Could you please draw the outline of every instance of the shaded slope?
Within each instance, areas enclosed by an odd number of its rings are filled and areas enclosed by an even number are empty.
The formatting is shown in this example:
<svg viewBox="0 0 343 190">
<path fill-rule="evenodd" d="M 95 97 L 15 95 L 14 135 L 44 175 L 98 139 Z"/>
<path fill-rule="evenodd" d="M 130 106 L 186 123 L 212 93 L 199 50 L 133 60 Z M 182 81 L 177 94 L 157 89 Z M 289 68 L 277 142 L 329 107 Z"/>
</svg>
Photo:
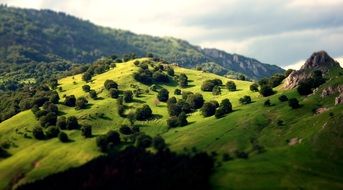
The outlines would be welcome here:
<svg viewBox="0 0 343 190">
<path fill-rule="evenodd" d="M 284 71 L 280 67 L 263 64 L 256 60 L 236 54 L 232 55 L 223 51 L 203 49 L 199 47 L 182 40 L 173 38 L 162 38 L 145 35 L 138 35 L 130 32 L 97 26 L 89 22 L 68 15 L 60 12 L 59 13 L 47 10 L 38 10 L 11 8 L 0 5 L 0 42 L 0 60 L 4 63 L 31 63 L 59 61 L 69 61 L 79 63 L 89 63 L 102 56 L 116 54 L 118 55 L 130 53 L 135 53 L 140 56 L 151 53 L 163 58 L 170 62 L 175 62 L 184 67 L 193 68 L 200 64 L 210 62 L 215 62 L 225 68 L 227 72 L 235 72 L 244 74 L 250 78 L 255 79 L 270 76 L 275 73 Z M 219 57 L 210 52 L 218 52 L 224 56 Z"/>
</svg>

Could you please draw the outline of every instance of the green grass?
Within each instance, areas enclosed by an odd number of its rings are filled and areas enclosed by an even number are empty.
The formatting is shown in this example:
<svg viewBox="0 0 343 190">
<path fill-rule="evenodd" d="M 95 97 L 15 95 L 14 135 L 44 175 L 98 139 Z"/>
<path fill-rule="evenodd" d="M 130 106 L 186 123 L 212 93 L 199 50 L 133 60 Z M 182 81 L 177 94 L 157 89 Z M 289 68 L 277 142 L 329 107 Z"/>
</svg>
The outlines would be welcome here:
<svg viewBox="0 0 343 190">
<path fill-rule="evenodd" d="M 342 188 L 343 182 L 342 174 L 337 171 L 343 171 L 342 164 L 336 157 L 325 158 L 329 153 L 316 150 L 330 150 L 330 153 L 343 150 L 341 146 L 342 141 L 339 137 L 331 138 L 332 132 L 327 128 L 323 128 L 324 125 L 332 126 L 338 124 L 341 118 L 343 106 L 333 106 L 334 96 L 323 99 L 317 94 L 305 98 L 299 97 L 295 90 L 286 91 L 279 87 L 275 89 L 279 92 L 269 98 L 274 106 L 264 108 L 263 103 L 266 99 L 248 89 L 252 82 L 234 80 L 238 89 L 234 92 L 230 92 L 223 86 L 221 95 L 213 96 L 211 92 L 200 92 L 200 87 L 203 81 L 210 79 L 219 78 L 225 84 L 229 79 L 212 74 L 194 70 L 174 67 L 176 74 L 185 73 L 190 80 L 189 85 L 184 91 L 198 92 L 202 93 L 206 101 L 215 100 L 220 101 L 225 98 L 229 98 L 233 105 L 234 112 L 219 120 L 213 117 L 205 118 L 197 111 L 188 116 L 189 126 L 167 130 L 166 121 L 168 117 L 166 103 L 161 103 L 154 105 L 157 93 L 152 91 L 137 98 L 129 106 L 133 109 L 140 107 L 144 103 L 149 104 L 154 114 L 163 116 L 159 119 L 143 122 L 135 122 L 141 126 L 141 130 L 152 136 L 159 134 L 165 138 L 172 150 L 181 151 L 195 147 L 199 150 L 218 153 L 217 159 L 218 163 L 211 181 L 215 189 L 259 188 L 264 189 L 287 188 L 304 188 L 308 189 L 325 188 L 333 189 Z M 0 161 L 0 189 L 10 186 L 32 181 L 69 168 L 78 166 L 100 155 L 95 145 L 95 138 L 85 139 L 80 135 L 80 131 L 66 131 L 73 142 L 63 144 L 56 139 L 41 141 L 25 138 L 23 134 L 27 133 L 31 135 L 30 131 L 38 123 L 30 111 L 24 111 L 0 124 L 0 142 L 7 141 L 14 143 L 8 151 L 12 155 Z M 128 121 L 118 116 L 116 108 L 116 100 L 109 98 L 108 91 L 103 88 L 104 80 L 111 79 L 117 82 L 120 90 L 133 90 L 129 84 L 137 84 L 142 90 L 150 87 L 139 83 L 133 79 L 132 74 L 139 69 L 131 62 L 119 64 L 108 72 L 95 76 L 89 86 L 98 92 L 99 100 L 93 100 L 81 89 L 86 83 L 81 80 L 81 74 L 61 79 L 59 83 L 63 90 L 59 96 L 67 95 L 84 96 L 89 100 L 90 108 L 82 110 L 59 105 L 59 109 L 62 115 L 68 116 L 73 115 L 77 116 L 81 124 L 89 124 L 93 126 L 93 132 L 95 136 L 106 133 L 110 129 L 116 130 Z M 278 98 L 281 94 L 285 94 L 289 97 L 296 97 L 300 99 L 303 106 L 299 109 L 293 110 L 289 107 L 287 102 L 280 103 Z M 228 153 L 233 156 L 236 150 L 249 152 L 249 160 L 237 159 L 221 163 L 221 154 Z M 313 114 L 312 109 L 326 106 L 336 115 L 332 118 L 327 112 L 317 115 Z M 246 94 L 252 97 L 253 103 L 248 105 L 240 105 L 237 100 Z M 258 154 L 253 150 L 252 139 L 267 149 L 265 153 Z M 166 85 L 159 85 L 169 90 L 171 98 L 175 88 L 179 88 L 174 81 Z M 300 143 L 290 147 L 286 141 L 293 138 L 302 139 Z M 338 77 L 324 85 L 322 88 L 331 84 L 342 84 L 342 77 Z M 334 144 L 334 148 L 326 148 L 329 142 Z M 280 126 L 276 123 L 281 119 L 285 125 Z M 101 119 L 98 114 L 105 114 Z M 325 134 L 324 138 L 319 134 Z"/>
</svg>

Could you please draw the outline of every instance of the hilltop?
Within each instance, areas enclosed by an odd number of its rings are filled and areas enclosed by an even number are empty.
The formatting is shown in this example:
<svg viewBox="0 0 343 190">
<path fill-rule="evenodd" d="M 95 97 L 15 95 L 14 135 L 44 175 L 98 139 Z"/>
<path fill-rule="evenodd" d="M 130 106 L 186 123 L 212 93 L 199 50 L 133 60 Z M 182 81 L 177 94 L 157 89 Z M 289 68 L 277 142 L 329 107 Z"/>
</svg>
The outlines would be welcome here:
<svg viewBox="0 0 343 190">
<path fill-rule="evenodd" d="M 47 76 L 69 70 L 72 66 L 72 63 L 90 63 L 103 56 L 130 54 L 134 53 L 138 56 L 143 56 L 151 53 L 172 63 L 176 63 L 183 67 L 192 68 L 199 68 L 213 72 L 220 75 L 231 74 L 237 75 L 242 74 L 251 79 L 260 79 L 284 71 L 280 67 L 273 65 L 265 64 L 251 58 L 236 54 L 232 54 L 216 49 L 204 49 L 180 39 L 169 37 L 162 38 L 145 35 L 138 35 L 131 32 L 98 26 L 88 21 L 85 21 L 61 12 L 56 12 L 48 10 L 38 10 L 14 8 L 0 5 L 0 16 L 0 63 L 3 65 L 0 68 L 0 73 L 7 76 L 1 80 L 11 79 L 17 75 L 19 71 L 23 72 L 20 78 L 41 78 L 32 71 L 35 70 L 44 73 L 48 70 Z"/>
<path fill-rule="evenodd" d="M 31 110 L 24 111 L 0 123 L 0 142 L 10 144 L 6 150 L 10 156 L 0 160 L 0 185 L 0 189 L 21 185 L 73 167 L 78 167 L 103 154 L 96 145 L 96 139 L 110 130 L 120 131 L 121 125 L 130 125 L 129 115 L 146 104 L 152 109 L 151 119 L 133 122 L 141 131 L 153 137 L 159 135 L 163 137 L 171 150 L 179 152 L 189 151 L 195 149 L 212 153 L 217 162 L 211 181 L 212 189 L 267 188 L 301 188 L 310 189 L 317 188 L 338 189 L 343 187 L 342 164 L 342 117 L 343 106 L 335 103 L 336 93 L 321 98 L 321 94 L 325 89 L 343 83 L 342 69 L 338 68 L 331 70 L 325 82 L 310 96 L 300 96 L 296 89 L 286 90 L 279 86 L 273 88 L 275 94 L 265 97 L 251 88 L 252 82 L 230 79 L 206 72 L 184 68 L 149 58 L 140 58 L 112 65 L 98 74 L 93 74 L 88 83 L 84 81 L 86 74 L 80 74 L 60 79 L 56 87 L 60 100 L 58 106 L 58 117 L 76 116 L 79 124 L 92 126 L 93 138 L 84 138 L 80 130 L 63 130 L 72 141 L 68 143 L 62 143 L 56 138 L 41 140 L 35 139 L 32 134 L 33 127 L 41 125 Z M 226 98 L 230 100 L 233 111 L 218 118 L 214 116 L 204 117 L 201 109 L 195 109 L 187 113 L 188 124 L 182 127 L 170 126 L 167 122 L 170 118 L 168 103 L 156 100 L 161 89 L 169 90 L 169 99 L 174 96 L 177 102 L 182 102 L 185 95 L 187 102 L 187 92 L 200 93 L 206 103 L 215 100 L 219 103 Z M 118 83 L 119 97 L 124 96 L 124 92 L 130 90 L 136 94 L 131 101 L 124 103 L 124 113 L 125 117 L 121 117 L 118 105 L 118 99 L 104 85 L 107 79 Z M 65 97 L 72 95 L 87 98 L 88 105 L 80 109 L 64 105 Z M 221 91 L 203 91 L 219 80 L 223 83 L 217 85 Z M 96 92 L 97 98 L 92 98 L 91 93 L 85 91 L 83 86 L 87 85 Z M 292 98 L 299 100 L 299 105 L 293 109 L 288 105 Z M 187 75 L 187 84 L 182 88 L 180 82 L 183 74 Z M 141 74 L 153 72 L 153 78 L 147 81 Z M 128 142 L 130 137 L 120 133 L 121 141 Z M 226 85 L 229 80 L 236 85 L 236 90 L 231 90 L 231 85 Z M 251 102 L 241 100 L 245 96 L 250 96 Z M 96 66 L 85 73 L 97 70 Z M 176 93 L 176 88 L 182 92 Z"/>
</svg>

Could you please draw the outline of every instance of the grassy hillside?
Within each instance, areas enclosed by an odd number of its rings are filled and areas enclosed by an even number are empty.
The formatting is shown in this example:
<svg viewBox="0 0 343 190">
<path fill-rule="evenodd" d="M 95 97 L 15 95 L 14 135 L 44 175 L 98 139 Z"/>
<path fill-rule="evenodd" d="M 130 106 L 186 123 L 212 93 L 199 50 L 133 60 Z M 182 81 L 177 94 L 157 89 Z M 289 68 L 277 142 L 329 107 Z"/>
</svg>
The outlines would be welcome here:
<svg viewBox="0 0 343 190">
<path fill-rule="evenodd" d="M 334 106 L 334 96 L 321 99 L 318 94 L 303 98 L 294 91 L 284 91 L 279 87 L 276 94 L 268 98 L 274 105 L 266 108 L 262 105 L 266 99 L 262 97 L 256 92 L 252 92 L 248 89 L 252 82 L 234 80 L 238 90 L 230 93 L 224 86 L 221 95 L 215 96 L 210 92 L 201 92 L 200 87 L 204 80 L 219 78 L 225 84 L 229 79 L 209 73 L 174 66 L 175 74 L 185 73 L 188 77 L 189 86 L 181 90 L 202 93 L 206 101 L 215 100 L 219 101 L 225 98 L 229 98 L 233 105 L 234 112 L 218 120 L 214 116 L 205 118 L 197 110 L 188 117 L 189 125 L 172 129 L 168 129 L 166 121 L 168 115 L 166 103 L 156 104 L 156 92 L 150 91 L 127 105 L 131 108 L 127 112 L 145 104 L 149 104 L 156 118 L 148 121 L 136 121 L 142 131 L 153 136 L 159 134 L 165 138 L 172 150 L 181 151 L 194 148 L 205 151 L 217 153 L 217 166 L 211 180 L 214 189 L 261 188 L 275 188 L 338 189 L 343 187 L 342 162 L 342 118 L 343 105 Z M 8 150 L 11 156 L 0 161 L 0 189 L 20 184 L 42 178 L 52 173 L 62 171 L 68 168 L 78 166 L 101 154 L 95 144 L 95 138 L 84 139 L 79 130 L 66 131 L 73 142 L 62 143 L 56 138 L 50 140 L 38 141 L 32 138 L 30 131 L 38 123 L 31 111 L 24 111 L 0 124 L 0 142 L 9 142 L 10 146 Z M 60 115 L 68 116 L 75 115 L 81 124 L 89 124 L 93 126 L 93 133 L 95 137 L 105 133 L 110 129 L 118 130 L 121 124 L 128 123 L 128 119 L 120 118 L 117 112 L 116 100 L 109 97 L 108 91 L 104 89 L 103 85 L 106 79 L 112 79 L 119 84 L 119 90 L 133 90 L 132 83 L 142 89 L 150 88 L 134 80 L 133 73 L 138 70 L 132 60 L 126 63 L 119 64 L 114 68 L 105 73 L 94 76 L 89 84 L 98 94 L 99 99 L 93 100 L 81 89 L 85 82 L 81 80 L 82 75 L 77 75 L 61 79 L 59 83 L 63 90 L 59 94 L 61 98 L 65 95 L 85 96 L 89 101 L 90 105 L 87 109 L 79 110 L 59 104 Z M 277 99 L 282 94 L 286 94 L 289 98 L 294 97 L 299 98 L 302 107 L 294 110 L 289 107 L 287 102 L 281 102 Z M 169 90 L 171 97 L 178 86 L 174 80 L 160 86 Z M 246 105 L 240 105 L 238 99 L 247 94 L 252 97 L 253 103 Z M 342 77 L 340 76 L 324 84 L 321 88 L 335 84 L 342 84 Z M 241 159 L 236 156 L 236 151 L 243 151 L 249 154 L 248 159 Z M 314 114 L 313 109 L 325 107 L 330 110 L 319 114 Z M 235 159 L 228 161 L 222 161 L 223 154 L 228 154 Z M 177 99 L 181 98 L 180 94 L 176 95 Z M 147 60 L 144 58 L 139 61 Z"/>
</svg>

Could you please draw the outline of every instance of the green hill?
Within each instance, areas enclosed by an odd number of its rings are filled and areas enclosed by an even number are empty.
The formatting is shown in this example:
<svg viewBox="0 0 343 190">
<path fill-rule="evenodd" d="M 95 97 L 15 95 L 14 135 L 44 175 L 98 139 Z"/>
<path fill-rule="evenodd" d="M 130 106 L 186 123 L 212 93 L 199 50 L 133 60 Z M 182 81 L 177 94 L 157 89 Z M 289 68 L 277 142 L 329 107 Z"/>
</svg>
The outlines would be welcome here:
<svg viewBox="0 0 343 190">
<path fill-rule="evenodd" d="M 142 56 L 151 53 L 172 63 L 177 63 L 181 66 L 189 68 L 201 67 L 210 71 L 214 71 L 218 74 L 235 73 L 241 73 L 252 79 L 258 79 L 270 76 L 276 73 L 283 72 L 283 69 L 274 65 L 270 65 L 262 63 L 254 59 L 245 57 L 237 54 L 231 54 L 215 49 L 203 49 L 199 47 L 182 40 L 169 37 L 162 38 L 145 35 L 138 35 L 131 32 L 97 26 L 91 23 L 61 12 L 56 12 L 48 10 L 38 10 L 13 8 L 0 5 L 0 71 L 1 75 L 6 74 L 7 78 L 0 78 L 0 79 L 10 79 L 17 77 L 18 72 L 24 72 L 21 78 L 40 78 L 34 72 L 38 70 L 47 76 L 51 75 L 51 70 L 56 71 L 53 73 L 70 70 L 71 63 L 90 63 L 102 56 L 109 56 L 113 54 L 120 55 L 134 53 L 138 56 Z M 210 68 L 205 64 L 212 62 L 217 69 Z M 51 66 L 45 66 L 47 62 Z"/>
<path fill-rule="evenodd" d="M 154 83 L 158 89 L 165 88 L 170 92 L 169 97 L 174 96 L 178 99 L 182 99 L 182 95 L 173 95 L 174 90 L 178 88 L 185 92 L 201 93 L 206 101 L 217 100 L 218 102 L 227 97 L 233 105 L 233 112 L 217 120 L 214 116 L 204 118 L 199 110 L 189 114 L 188 119 L 189 125 L 168 129 L 166 121 L 169 117 L 166 103 L 155 100 L 158 93 L 152 90 L 150 85 L 145 85 L 135 80 L 133 74 L 139 70 L 135 62 L 151 62 L 149 68 L 162 64 L 155 62 L 148 58 L 143 58 L 122 63 L 104 73 L 94 76 L 88 85 L 97 92 L 98 97 L 95 101 L 81 87 L 87 83 L 82 80 L 82 74 L 67 77 L 57 81 L 62 89 L 58 92 L 62 103 L 64 95 L 74 95 L 78 97 L 86 97 L 89 103 L 87 108 L 79 110 L 59 103 L 59 116 L 76 116 L 81 125 L 87 124 L 92 126 L 94 138 L 85 138 L 81 136 L 80 130 L 64 130 L 72 141 L 68 143 L 62 143 L 56 138 L 48 140 L 36 140 L 32 135 L 32 129 L 39 124 L 31 110 L 22 112 L 0 124 L 0 142 L 9 146 L 6 150 L 11 156 L 0 160 L 0 189 L 12 187 L 43 178 L 51 174 L 82 165 L 102 154 L 98 149 L 95 142 L 95 137 L 104 134 L 110 129 L 119 130 L 120 125 L 129 124 L 128 119 L 120 117 L 118 113 L 117 100 L 110 97 L 108 91 L 104 87 L 104 82 L 109 79 L 114 80 L 119 86 L 120 91 L 141 89 L 143 93 L 138 97 L 134 97 L 133 102 L 125 104 L 127 114 L 146 104 L 150 106 L 154 115 L 153 119 L 146 121 L 136 121 L 135 125 L 139 126 L 140 130 L 151 136 L 160 135 L 164 138 L 172 150 L 179 152 L 196 149 L 210 153 L 216 152 L 217 165 L 211 179 L 212 189 L 272 189 L 291 188 L 314 189 L 343 189 L 342 160 L 342 136 L 343 106 L 334 104 L 335 94 L 321 99 L 320 94 L 325 87 L 343 84 L 342 70 L 333 70 L 329 76 L 330 80 L 320 87 L 315 94 L 305 97 L 299 96 L 296 90 L 285 90 L 280 86 L 274 89 L 277 93 L 267 98 L 262 97 L 259 93 L 250 91 L 251 82 L 245 81 L 233 80 L 237 87 L 237 91 L 230 91 L 222 86 L 220 95 L 214 95 L 210 92 L 201 92 L 201 86 L 205 80 L 220 79 L 224 84 L 231 79 L 205 72 L 172 66 L 177 77 L 182 73 L 187 75 L 189 82 L 187 88 L 180 88 L 175 78 L 170 77 L 169 83 Z M 286 101 L 281 103 L 278 99 L 281 94 L 300 99 L 301 108 L 291 109 Z M 246 95 L 250 95 L 253 103 L 245 105 L 239 104 L 239 99 Z M 272 105 L 267 107 L 263 105 L 268 98 Z M 320 113 L 314 113 L 319 108 L 326 108 Z"/>
</svg>

